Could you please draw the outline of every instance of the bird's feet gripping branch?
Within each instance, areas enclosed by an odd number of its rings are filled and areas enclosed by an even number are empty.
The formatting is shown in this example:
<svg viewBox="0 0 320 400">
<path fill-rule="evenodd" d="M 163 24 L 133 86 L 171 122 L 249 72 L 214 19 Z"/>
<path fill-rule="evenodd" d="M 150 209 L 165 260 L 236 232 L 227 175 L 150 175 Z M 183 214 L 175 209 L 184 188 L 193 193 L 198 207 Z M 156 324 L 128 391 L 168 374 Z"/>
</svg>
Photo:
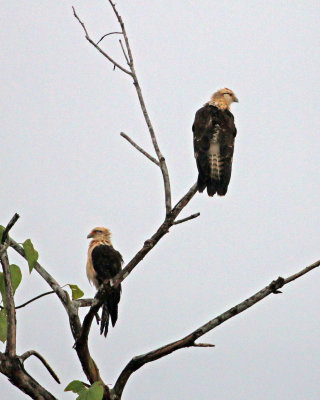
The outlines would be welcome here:
<svg viewBox="0 0 320 400">
<path fill-rule="evenodd" d="M 111 239 L 111 233 L 109 229 L 102 227 L 96 227 L 89 233 L 87 237 L 92 239 L 89 245 L 86 269 L 88 279 L 95 285 L 96 289 L 99 289 L 100 285 L 107 279 L 111 279 L 120 272 L 123 261 L 121 254 L 112 246 Z M 121 284 L 116 288 L 112 288 L 108 296 L 105 300 L 102 306 L 102 314 L 100 324 L 100 333 L 106 337 L 108 332 L 109 318 L 111 317 L 112 326 L 114 326 L 118 317 L 118 304 L 120 300 L 121 292 Z"/>
</svg>

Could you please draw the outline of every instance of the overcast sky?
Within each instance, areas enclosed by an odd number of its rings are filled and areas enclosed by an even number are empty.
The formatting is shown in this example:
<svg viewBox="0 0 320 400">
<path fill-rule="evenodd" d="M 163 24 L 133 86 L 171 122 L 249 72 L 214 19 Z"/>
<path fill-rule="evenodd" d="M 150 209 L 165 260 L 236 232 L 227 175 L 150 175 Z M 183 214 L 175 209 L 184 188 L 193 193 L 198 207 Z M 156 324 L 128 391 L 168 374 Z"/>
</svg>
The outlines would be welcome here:
<svg viewBox="0 0 320 400">
<path fill-rule="evenodd" d="M 233 89 L 240 102 L 232 106 L 238 131 L 230 186 L 226 197 L 220 198 L 197 194 L 182 214 L 202 213 L 198 219 L 173 227 L 123 284 L 118 323 L 105 341 L 94 324 L 89 338 L 92 354 L 106 383 L 113 384 L 124 366 L 132 357 L 180 338 L 262 288 L 280 275 L 286 277 L 319 259 L 319 162 L 320 146 L 319 19 L 320 3 L 316 1 L 246 0 L 215 1 L 117 0 L 117 6 L 125 21 L 146 103 L 169 168 L 174 202 L 180 199 L 196 180 L 191 127 L 195 113 L 218 88 L 227 87 Z M 11 233 L 19 243 L 30 237 L 40 255 L 39 262 L 62 284 L 77 283 L 89 298 L 96 292 L 86 279 L 85 266 L 88 242 L 86 236 L 92 227 L 102 225 L 112 229 L 114 245 L 128 262 L 164 219 L 164 197 L 160 170 L 118 135 L 122 130 L 149 151 L 153 151 L 130 77 L 113 68 L 85 39 L 81 27 L 71 14 L 73 4 L 95 41 L 108 32 L 120 30 L 107 0 L 23 1 L 1 1 L 1 173 L 0 224 L 5 225 L 16 211 L 22 216 Z M 203 400 L 319 400 L 320 334 L 319 301 L 320 271 L 316 270 L 284 288 L 281 295 L 271 296 L 203 337 L 202 341 L 216 344 L 215 349 L 199 348 L 182 350 L 142 368 L 130 378 L 123 396 L 123 400 L 187 400 L 196 398 Z M 33 348 L 43 354 L 62 380 L 59 387 L 36 358 L 26 361 L 26 369 L 59 399 L 73 399 L 74 395 L 62 391 L 71 380 L 85 378 L 75 352 L 66 314 L 57 297 L 50 295 L 18 311 L 18 354 Z M 10 261 L 23 269 L 23 282 L 16 295 L 16 305 L 48 290 L 48 286 L 35 271 L 30 275 L 25 261 L 10 251 Z M 26 399 L 24 395 L 0 376 L 1 399 Z M 110 36 L 102 42 L 103 48 L 124 64 L 117 36 Z"/>
</svg>

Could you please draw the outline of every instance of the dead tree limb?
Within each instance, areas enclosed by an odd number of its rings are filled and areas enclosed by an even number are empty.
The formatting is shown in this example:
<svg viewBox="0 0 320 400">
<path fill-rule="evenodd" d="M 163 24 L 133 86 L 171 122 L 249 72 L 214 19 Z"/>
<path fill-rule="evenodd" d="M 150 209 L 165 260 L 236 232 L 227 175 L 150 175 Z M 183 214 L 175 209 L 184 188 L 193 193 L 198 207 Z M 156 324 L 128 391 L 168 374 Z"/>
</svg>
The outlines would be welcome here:
<svg viewBox="0 0 320 400">
<path fill-rule="evenodd" d="M 125 43 L 126 52 L 121 41 L 120 45 L 127 63 L 130 69 L 130 72 L 117 63 L 94 42 L 90 37 L 84 23 L 81 21 L 73 6 L 73 12 L 75 17 L 81 25 L 85 33 L 86 39 L 102 54 L 114 65 L 127 74 L 131 76 L 137 93 L 140 105 L 153 145 L 154 149 L 156 153 L 163 178 L 165 197 L 166 216 L 171 212 L 171 192 L 169 174 L 165 159 L 160 150 L 155 133 L 154 129 L 149 116 L 135 69 L 133 57 L 129 41 L 124 23 L 113 2 L 109 0 L 109 2 L 115 14 L 121 28 Z"/>
<path fill-rule="evenodd" d="M 8 234 L 11 229 L 17 221 L 18 220 L 20 216 L 16 213 L 15 213 L 11 220 L 9 222 L 4 230 L 2 235 L 1 244 L 4 244 L 8 236 Z"/>
<path fill-rule="evenodd" d="M 14 385 L 20 390 L 32 398 L 36 400 L 58 400 L 51 393 L 44 388 L 32 377 L 28 374 L 24 368 L 22 361 L 17 357 L 10 357 L 6 354 L 0 353 L 0 372 L 8 377 L 11 383 Z"/>
<path fill-rule="evenodd" d="M 123 67 L 106 53 L 89 37 L 87 30 L 84 23 L 81 21 L 76 12 L 74 7 L 72 7 L 74 15 L 74 16 L 78 21 L 82 27 L 85 33 L 85 36 L 89 43 L 93 45 L 99 52 L 111 62 L 114 66 L 115 67 L 119 68 L 120 70 L 129 75 L 132 76 L 132 73 L 128 70 Z M 100 39 L 98 43 L 102 40 Z"/>
<path fill-rule="evenodd" d="M 195 341 L 202 336 L 228 320 L 233 317 L 241 313 L 251 307 L 271 294 L 276 293 L 280 293 L 279 289 L 285 285 L 302 276 L 314 269 L 320 266 L 320 259 L 314 263 L 295 274 L 285 278 L 280 277 L 272 282 L 267 286 L 245 300 L 216 317 L 200 327 L 188 335 L 181 339 L 144 354 L 135 357 L 128 363 L 119 376 L 114 387 L 111 391 L 111 396 L 112 400 L 116 400 L 121 399 L 122 393 L 128 380 L 132 374 L 146 364 L 166 356 L 179 349 L 190 347 L 208 347 L 195 343 Z"/>
<path fill-rule="evenodd" d="M 143 149 L 137 144 L 127 135 L 123 132 L 121 132 L 120 135 L 124 138 L 134 147 L 140 152 L 144 155 L 150 160 L 158 166 L 160 166 L 160 163 L 152 156 Z"/>
<path fill-rule="evenodd" d="M 34 350 L 29 350 L 21 355 L 20 358 L 20 359 L 23 364 L 25 360 L 30 357 L 33 356 L 37 357 L 42 363 L 56 382 L 60 384 L 60 381 L 58 377 L 54 371 L 48 363 L 41 354 L 40 354 Z"/>
</svg>

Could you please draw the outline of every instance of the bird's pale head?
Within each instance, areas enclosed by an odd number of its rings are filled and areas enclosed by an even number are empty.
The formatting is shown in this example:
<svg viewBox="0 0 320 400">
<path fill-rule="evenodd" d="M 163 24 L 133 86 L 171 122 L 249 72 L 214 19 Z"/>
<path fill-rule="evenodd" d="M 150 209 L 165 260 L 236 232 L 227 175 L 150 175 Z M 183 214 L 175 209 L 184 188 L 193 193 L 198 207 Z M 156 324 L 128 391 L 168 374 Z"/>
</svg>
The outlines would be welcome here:
<svg viewBox="0 0 320 400">
<path fill-rule="evenodd" d="M 111 234 L 110 230 L 104 227 L 97 227 L 93 229 L 92 229 L 90 233 L 88 234 L 87 238 L 92 238 L 93 240 L 104 241 L 110 243 L 111 241 Z"/>
<path fill-rule="evenodd" d="M 227 88 L 225 88 L 219 90 L 213 94 L 209 102 L 210 105 L 213 105 L 217 107 L 222 110 L 230 109 L 230 105 L 234 102 L 238 102 L 238 100 L 233 91 Z"/>
</svg>

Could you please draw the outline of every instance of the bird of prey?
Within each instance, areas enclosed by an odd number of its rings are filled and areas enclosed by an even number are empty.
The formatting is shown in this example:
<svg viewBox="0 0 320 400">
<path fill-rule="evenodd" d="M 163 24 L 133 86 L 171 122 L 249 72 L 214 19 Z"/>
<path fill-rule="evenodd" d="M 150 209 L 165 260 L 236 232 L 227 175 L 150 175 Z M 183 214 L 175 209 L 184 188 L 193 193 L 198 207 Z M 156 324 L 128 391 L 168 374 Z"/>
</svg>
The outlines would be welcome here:
<svg viewBox="0 0 320 400">
<path fill-rule="evenodd" d="M 237 131 L 234 122 L 234 117 L 230 110 L 230 105 L 238 100 L 232 90 L 225 88 L 214 93 L 209 101 L 201 108 L 196 113 L 194 122 L 192 127 L 194 138 L 194 153 L 199 174 L 197 184 L 199 192 L 203 192 L 206 187 L 208 195 L 212 196 L 216 193 L 223 197 L 227 192 L 231 176 L 233 152 L 234 152 L 234 142 Z"/>
<path fill-rule="evenodd" d="M 113 248 L 111 241 L 111 233 L 107 228 L 101 227 L 96 227 L 89 233 L 87 237 L 92 239 L 89 245 L 86 269 L 88 279 L 95 285 L 97 290 L 104 280 L 113 278 L 116 274 L 120 272 L 123 261 L 121 254 Z M 117 320 L 118 314 L 118 304 L 120 300 L 121 290 L 121 285 L 116 288 L 111 288 L 110 294 L 102 306 L 102 315 L 100 325 L 100 334 L 107 335 L 109 323 L 109 316 L 111 316 L 112 327 L 114 326 Z"/>
</svg>

